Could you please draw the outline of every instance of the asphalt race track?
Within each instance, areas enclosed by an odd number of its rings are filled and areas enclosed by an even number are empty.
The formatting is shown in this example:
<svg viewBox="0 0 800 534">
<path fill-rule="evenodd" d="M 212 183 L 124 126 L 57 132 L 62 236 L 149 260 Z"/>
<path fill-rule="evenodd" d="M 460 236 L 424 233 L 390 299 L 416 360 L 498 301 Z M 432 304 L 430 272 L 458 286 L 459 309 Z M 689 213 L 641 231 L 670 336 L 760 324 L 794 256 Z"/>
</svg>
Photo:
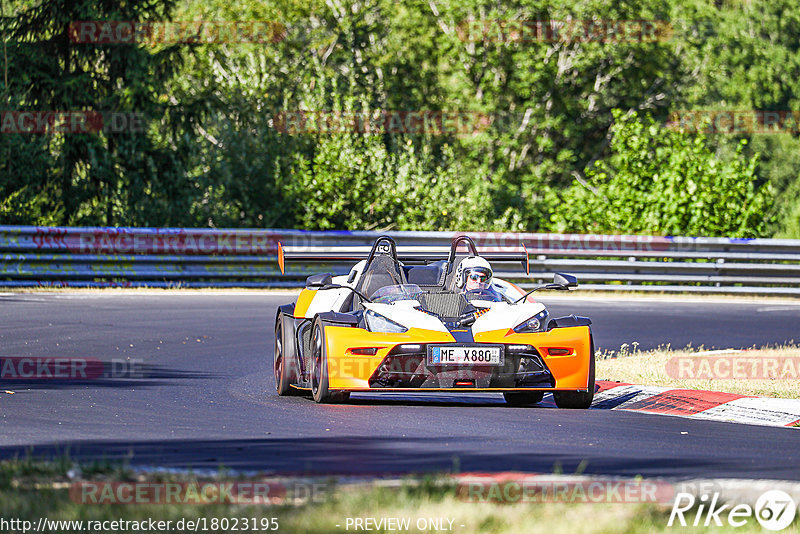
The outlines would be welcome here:
<svg viewBox="0 0 800 534">
<path fill-rule="evenodd" d="M 64 454 L 83 459 L 124 459 L 132 464 L 216 470 L 220 463 L 233 469 L 302 474 L 337 473 L 375 475 L 429 471 L 495 471 L 574 472 L 584 459 L 586 473 L 678 477 L 714 477 L 800 479 L 800 431 L 606 410 L 571 411 L 552 408 L 510 408 L 496 394 L 463 396 L 396 396 L 354 395 L 350 404 L 323 406 L 304 398 L 275 396 L 272 372 L 273 321 L 277 304 L 293 301 L 294 296 L 271 293 L 84 293 L 0 294 L 0 357 L 77 357 L 131 363 L 136 372 L 129 376 L 70 381 L 50 380 L 4 380 L 0 386 L 0 457 Z M 687 301 L 552 297 L 543 299 L 555 315 L 573 313 L 593 318 L 597 348 L 615 349 L 635 341 L 644 349 L 664 344 L 726 348 L 781 343 L 799 338 L 800 305 L 782 301 L 744 302 L 729 300 Z"/>
</svg>

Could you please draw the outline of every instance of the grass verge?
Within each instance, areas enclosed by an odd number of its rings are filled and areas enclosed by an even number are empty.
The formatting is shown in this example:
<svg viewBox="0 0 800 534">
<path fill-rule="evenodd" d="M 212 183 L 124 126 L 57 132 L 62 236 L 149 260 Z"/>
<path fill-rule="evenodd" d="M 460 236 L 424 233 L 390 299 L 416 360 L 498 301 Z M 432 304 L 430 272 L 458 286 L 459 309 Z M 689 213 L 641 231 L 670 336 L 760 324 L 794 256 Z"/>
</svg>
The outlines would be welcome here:
<svg viewBox="0 0 800 534">
<path fill-rule="evenodd" d="M 596 373 L 598 379 L 609 380 L 654 386 L 715 391 L 767 397 L 800 399 L 800 346 L 790 345 L 742 351 L 706 351 L 699 349 L 672 350 L 666 347 L 642 352 L 633 347 L 623 346 L 620 351 L 597 352 Z"/>
<path fill-rule="evenodd" d="M 159 532 L 181 532 L 194 530 L 186 526 L 187 521 L 199 522 L 197 532 L 253 532 L 340 533 L 357 531 L 347 519 L 363 518 L 407 520 L 408 528 L 396 529 L 372 525 L 370 532 L 416 532 L 507 533 L 568 531 L 578 533 L 645 533 L 690 530 L 694 532 L 761 532 L 761 526 L 751 517 L 745 527 L 667 527 L 671 505 L 647 503 L 592 503 L 536 502 L 507 504 L 467 502 L 458 491 L 453 479 L 444 477 L 408 479 L 387 484 L 374 481 L 342 485 L 330 480 L 320 483 L 324 490 L 318 492 L 303 490 L 304 499 L 257 505 L 225 504 L 151 504 L 140 502 L 128 504 L 90 504 L 82 502 L 74 488 L 79 484 L 113 482 L 156 484 L 170 482 L 197 483 L 205 481 L 190 474 L 142 473 L 106 465 L 76 466 L 65 460 L 48 463 L 25 460 L 0 462 L 0 506 L 3 520 L 30 521 L 29 525 L 38 525 L 41 517 L 51 521 L 83 521 L 82 525 L 52 525 L 38 531 L 58 533 L 85 532 L 89 521 L 171 521 Z M 242 482 L 259 480 L 221 475 L 210 479 Z M 126 530 L 108 523 L 102 528 L 103 532 L 137 531 L 129 526 Z M 800 532 L 800 525 L 797 519 L 785 532 Z M 685 515 L 690 524 L 697 515 L 695 510 Z M 11 527 L 2 531 L 23 532 L 22 528 Z M 276 531 L 264 526 L 278 525 Z M 294 482 L 284 481 L 289 489 Z"/>
</svg>

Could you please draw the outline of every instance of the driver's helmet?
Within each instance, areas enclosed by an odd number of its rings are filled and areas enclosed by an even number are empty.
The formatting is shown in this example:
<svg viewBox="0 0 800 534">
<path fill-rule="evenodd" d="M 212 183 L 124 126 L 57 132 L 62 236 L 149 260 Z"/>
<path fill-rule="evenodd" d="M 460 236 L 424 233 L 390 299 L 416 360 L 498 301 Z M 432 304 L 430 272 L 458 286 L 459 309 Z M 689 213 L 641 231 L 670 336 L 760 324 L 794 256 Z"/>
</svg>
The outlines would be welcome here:
<svg viewBox="0 0 800 534">
<path fill-rule="evenodd" d="M 476 256 L 464 259 L 459 265 L 456 277 L 456 286 L 465 291 L 469 291 L 489 288 L 492 281 L 493 271 L 488 261 L 482 257 Z"/>
</svg>

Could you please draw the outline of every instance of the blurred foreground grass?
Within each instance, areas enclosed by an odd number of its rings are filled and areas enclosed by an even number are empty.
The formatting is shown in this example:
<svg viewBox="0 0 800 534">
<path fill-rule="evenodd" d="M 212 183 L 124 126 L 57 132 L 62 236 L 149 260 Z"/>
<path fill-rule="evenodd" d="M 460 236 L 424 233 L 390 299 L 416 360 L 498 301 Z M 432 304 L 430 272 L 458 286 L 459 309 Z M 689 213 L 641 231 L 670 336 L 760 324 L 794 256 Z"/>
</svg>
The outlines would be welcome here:
<svg viewBox="0 0 800 534">
<path fill-rule="evenodd" d="M 533 532 L 609 533 L 694 532 L 762 532 L 761 528 L 752 517 L 745 527 L 667 527 L 670 505 L 645 503 L 521 503 L 507 504 L 467 502 L 452 478 L 431 476 L 390 481 L 317 481 L 327 489 L 319 494 L 304 494 L 306 498 L 271 504 L 86 504 L 76 497 L 75 485 L 89 482 L 183 482 L 264 480 L 226 474 L 195 476 L 190 473 L 164 472 L 138 472 L 108 464 L 76 465 L 65 459 L 47 463 L 25 459 L 0 462 L 0 503 L 3 520 L 18 519 L 37 523 L 41 516 L 51 520 L 83 520 L 173 521 L 173 526 L 161 532 L 186 532 L 175 527 L 178 521 L 206 518 L 205 528 L 200 524 L 199 532 L 276 532 L 272 530 L 251 527 L 254 521 L 256 525 L 272 525 L 272 518 L 277 518 L 277 532 L 300 533 L 397 532 L 387 528 L 354 529 L 347 518 L 407 518 L 411 528 L 399 532 L 504 533 L 515 534 Z M 416 528 L 429 519 L 438 521 L 439 528 Z M 80 532 L 74 528 L 43 530 L 55 533 Z M 800 532 L 797 519 L 785 532 Z M 227 518 L 227 523 L 220 522 L 215 527 L 212 521 Z M 125 532 L 106 528 L 103 532 Z M 22 531 L 7 528 L 9 534 Z M 695 516 L 693 512 L 686 517 L 691 521 Z M 234 529 L 234 522 L 238 517 L 240 523 Z"/>
</svg>

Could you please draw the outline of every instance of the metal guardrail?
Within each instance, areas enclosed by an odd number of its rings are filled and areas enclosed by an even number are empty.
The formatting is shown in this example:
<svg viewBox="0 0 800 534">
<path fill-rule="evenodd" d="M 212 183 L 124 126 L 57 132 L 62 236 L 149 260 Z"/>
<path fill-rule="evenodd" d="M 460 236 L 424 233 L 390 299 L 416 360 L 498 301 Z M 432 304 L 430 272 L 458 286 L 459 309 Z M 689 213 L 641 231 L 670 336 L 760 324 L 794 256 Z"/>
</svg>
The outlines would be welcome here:
<svg viewBox="0 0 800 534">
<path fill-rule="evenodd" d="M 344 273 L 350 266 L 345 264 L 314 265 L 292 264 L 283 275 L 276 262 L 277 242 L 289 247 L 369 246 L 380 233 L 363 231 L 232 230 L 165 228 L 133 228 L 0 226 L 0 287 L 299 287 L 309 273 L 325 271 Z M 530 277 L 518 272 L 497 272 L 499 276 L 517 281 L 526 286 L 550 279 L 553 272 L 562 271 L 577 275 L 583 289 L 601 290 L 676 291 L 800 295 L 800 240 L 709 238 L 601 235 L 469 232 L 481 250 L 500 250 L 526 246 L 530 255 Z M 435 246 L 446 249 L 457 232 L 396 232 L 386 232 L 402 246 Z"/>
</svg>

